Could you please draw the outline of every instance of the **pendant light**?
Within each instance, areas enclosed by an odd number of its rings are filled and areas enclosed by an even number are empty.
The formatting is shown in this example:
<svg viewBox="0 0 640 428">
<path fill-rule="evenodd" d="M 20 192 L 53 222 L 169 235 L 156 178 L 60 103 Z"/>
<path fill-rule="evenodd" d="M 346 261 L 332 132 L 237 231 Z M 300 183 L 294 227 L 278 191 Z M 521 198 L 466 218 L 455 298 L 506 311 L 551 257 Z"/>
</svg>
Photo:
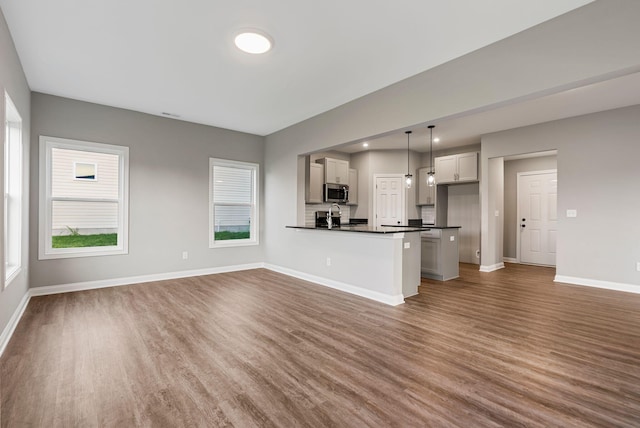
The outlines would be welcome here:
<svg viewBox="0 0 640 428">
<path fill-rule="evenodd" d="M 407 189 L 411 188 L 412 182 L 412 174 L 410 174 L 409 163 L 409 158 L 410 154 L 409 149 L 409 144 L 410 134 L 413 132 L 409 130 L 404 132 L 407 134 L 407 173 L 405 176 L 405 180 L 407 188 Z"/>
<path fill-rule="evenodd" d="M 433 186 L 436 184 L 435 181 L 435 172 L 433 162 L 433 152 L 432 148 L 433 142 L 433 131 L 434 125 L 427 126 L 430 130 L 430 166 L 428 174 L 427 182 L 428 186 Z"/>
</svg>

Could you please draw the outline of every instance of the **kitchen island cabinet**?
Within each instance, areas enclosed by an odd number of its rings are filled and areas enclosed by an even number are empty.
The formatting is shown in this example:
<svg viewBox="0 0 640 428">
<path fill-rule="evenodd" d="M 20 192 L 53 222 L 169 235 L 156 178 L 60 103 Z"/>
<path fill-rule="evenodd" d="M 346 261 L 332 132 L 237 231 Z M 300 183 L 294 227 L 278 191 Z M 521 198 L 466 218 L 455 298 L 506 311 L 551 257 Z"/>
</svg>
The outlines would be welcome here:
<svg viewBox="0 0 640 428">
<path fill-rule="evenodd" d="M 309 226 L 287 226 L 287 233 L 295 233 L 296 251 L 297 257 L 305 262 L 304 272 L 282 271 L 284 273 L 323 285 L 391 305 L 403 304 L 405 298 L 418 294 L 420 279 L 420 227 L 376 227 L 365 225 L 335 227 L 331 229 Z"/>
<path fill-rule="evenodd" d="M 459 277 L 458 227 L 435 227 L 421 232 L 421 276 L 432 279 L 443 281 Z"/>
</svg>

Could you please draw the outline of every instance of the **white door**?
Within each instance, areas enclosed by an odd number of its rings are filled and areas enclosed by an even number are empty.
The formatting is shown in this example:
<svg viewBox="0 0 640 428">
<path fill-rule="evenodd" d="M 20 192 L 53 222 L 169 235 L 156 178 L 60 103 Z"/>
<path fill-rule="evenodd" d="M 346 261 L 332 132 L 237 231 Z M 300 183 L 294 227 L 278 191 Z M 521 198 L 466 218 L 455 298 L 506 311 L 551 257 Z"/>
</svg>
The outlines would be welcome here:
<svg viewBox="0 0 640 428">
<path fill-rule="evenodd" d="M 519 174 L 518 179 L 518 223 L 520 230 L 520 262 L 524 263 L 555 266 L 556 262 L 557 207 L 557 172 L 543 172 L 545 173 Z"/>
<path fill-rule="evenodd" d="M 404 194 L 405 190 L 403 185 L 404 181 L 402 176 L 375 176 L 375 188 L 376 190 L 374 208 L 375 216 L 375 226 L 388 225 L 401 225 L 404 221 Z"/>
</svg>

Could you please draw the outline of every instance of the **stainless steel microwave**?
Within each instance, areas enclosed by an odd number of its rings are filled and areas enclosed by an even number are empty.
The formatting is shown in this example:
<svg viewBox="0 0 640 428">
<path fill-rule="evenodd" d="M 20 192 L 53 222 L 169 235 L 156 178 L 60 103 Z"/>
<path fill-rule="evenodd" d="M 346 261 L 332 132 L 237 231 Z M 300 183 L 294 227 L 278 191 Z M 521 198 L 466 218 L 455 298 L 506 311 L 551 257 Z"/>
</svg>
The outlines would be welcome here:
<svg viewBox="0 0 640 428">
<path fill-rule="evenodd" d="M 326 202 L 347 203 L 349 194 L 349 186 L 342 184 L 324 184 L 324 201 Z"/>
</svg>

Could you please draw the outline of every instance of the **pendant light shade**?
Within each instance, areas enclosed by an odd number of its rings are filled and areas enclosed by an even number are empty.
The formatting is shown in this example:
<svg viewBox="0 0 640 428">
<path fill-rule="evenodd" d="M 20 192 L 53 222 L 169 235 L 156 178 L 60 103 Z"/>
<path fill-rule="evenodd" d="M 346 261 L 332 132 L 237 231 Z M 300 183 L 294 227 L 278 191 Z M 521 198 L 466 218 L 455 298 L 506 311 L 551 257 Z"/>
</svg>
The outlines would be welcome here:
<svg viewBox="0 0 640 428">
<path fill-rule="evenodd" d="M 407 135 L 407 173 L 405 176 L 405 180 L 407 188 L 407 189 L 411 188 L 412 182 L 412 174 L 410 174 L 409 161 L 410 152 L 409 151 L 409 143 L 410 135 L 413 131 L 404 131 Z"/>
<path fill-rule="evenodd" d="M 435 171 L 433 163 L 433 152 L 432 148 L 433 142 L 433 131 L 434 125 L 433 125 L 428 126 L 428 127 L 430 131 L 430 166 L 428 174 L 427 182 L 428 186 L 433 186 L 436 184 L 435 179 Z"/>
</svg>

